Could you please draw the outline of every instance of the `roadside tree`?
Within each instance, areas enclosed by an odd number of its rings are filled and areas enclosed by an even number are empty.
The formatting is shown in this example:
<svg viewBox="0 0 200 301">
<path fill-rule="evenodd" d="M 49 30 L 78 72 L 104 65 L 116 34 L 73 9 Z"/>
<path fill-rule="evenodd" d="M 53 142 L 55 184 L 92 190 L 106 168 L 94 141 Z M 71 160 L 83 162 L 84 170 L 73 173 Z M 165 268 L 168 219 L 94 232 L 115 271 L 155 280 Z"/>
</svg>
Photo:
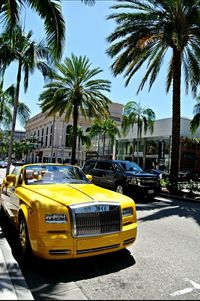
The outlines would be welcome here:
<svg viewBox="0 0 200 301">
<path fill-rule="evenodd" d="M 139 166 L 139 139 L 141 139 L 142 133 L 142 129 L 146 135 L 147 130 L 149 130 L 151 134 L 153 133 L 155 117 L 155 114 L 152 109 L 141 106 L 141 104 L 134 101 L 129 101 L 124 107 L 123 112 L 122 127 L 122 131 L 124 135 L 126 135 L 128 131 L 136 125 L 137 127 L 137 137 L 136 135 L 137 141 L 137 163 Z"/>
<path fill-rule="evenodd" d="M 200 96 L 197 97 L 197 102 L 194 106 L 193 111 L 194 114 L 193 118 L 190 123 L 190 129 L 193 134 L 194 134 L 199 127 L 200 125 Z"/>
<path fill-rule="evenodd" d="M 139 69 L 143 66 L 146 70 L 140 84 L 137 92 L 143 89 L 144 85 L 148 81 L 150 90 L 157 77 L 166 54 L 170 54 L 169 66 L 166 72 L 166 90 L 168 93 L 172 86 L 172 144 L 171 151 L 170 180 L 173 188 L 177 188 L 179 161 L 180 131 L 181 101 L 181 81 L 182 69 L 184 72 L 186 93 L 190 87 L 194 97 L 196 96 L 197 88 L 199 84 L 200 74 L 200 9 L 198 0 L 183 1 L 181 0 L 174 1 L 168 0 L 147 0 L 143 1 L 137 0 L 116 0 L 117 4 L 111 7 L 114 11 L 108 18 L 115 21 L 117 25 L 113 32 L 107 39 L 111 44 L 107 51 L 108 55 L 115 59 L 111 67 L 115 76 L 124 72 L 126 87 Z"/>
<path fill-rule="evenodd" d="M 8 158 L 8 162 L 6 174 L 8 174 L 10 169 L 11 160 L 13 143 L 16 121 L 19 104 L 20 86 L 21 82 L 22 74 L 24 74 L 24 88 L 25 92 L 27 91 L 29 82 L 29 75 L 34 72 L 36 68 L 41 71 L 44 76 L 49 75 L 50 69 L 48 64 L 47 64 L 50 59 L 49 49 L 46 47 L 42 41 L 37 43 L 31 39 L 32 33 L 30 30 L 26 35 L 18 25 L 13 32 L 12 39 L 7 31 L 4 32 L 1 37 L 1 42 L 4 42 L 0 46 L 0 58 L 2 54 L 8 58 L 3 66 L 3 70 L 11 63 L 15 61 L 17 62 L 17 76 L 14 96 L 13 105 L 12 123 L 9 150 Z"/>
<path fill-rule="evenodd" d="M 102 136 L 103 140 L 102 155 L 104 158 L 105 154 L 105 145 L 106 137 L 108 137 L 111 141 L 112 146 L 116 145 L 115 144 L 115 140 L 117 136 L 120 137 L 121 135 L 120 131 L 116 122 L 113 120 L 109 118 L 105 119 L 97 119 L 91 127 L 89 132 L 92 139 L 93 138 L 96 136 Z M 98 154 L 99 152 L 99 145 L 98 147 Z"/>
<path fill-rule="evenodd" d="M 50 83 L 49 83 L 44 86 L 44 90 L 39 97 L 39 103 L 43 113 L 47 116 L 54 116 L 57 112 L 61 117 L 64 113 L 65 121 L 68 122 L 72 118 L 73 127 L 71 164 L 75 164 L 76 160 L 77 132 L 79 116 L 81 114 L 85 119 L 93 117 L 108 116 L 108 105 L 111 101 L 101 92 L 103 91 L 110 92 L 110 81 L 102 79 L 96 79 L 97 75 L 103 71 L 99 68 L 92 69 L 89 60 L 86 56 L 82 57 L 83 56 L 78 57 L 72 54 L 70 58 L 65 58 L 64 63 L 57 63 L 56 66 L 58 73 L 53 73 Z"/>
</svg>

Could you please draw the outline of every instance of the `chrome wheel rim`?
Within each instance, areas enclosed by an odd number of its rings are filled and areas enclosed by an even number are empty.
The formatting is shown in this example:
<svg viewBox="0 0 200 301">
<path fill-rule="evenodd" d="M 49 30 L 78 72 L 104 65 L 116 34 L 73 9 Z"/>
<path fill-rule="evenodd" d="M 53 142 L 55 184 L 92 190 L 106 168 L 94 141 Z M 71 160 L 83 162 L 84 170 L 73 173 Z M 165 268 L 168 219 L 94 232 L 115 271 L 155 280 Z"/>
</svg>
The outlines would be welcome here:
<svg viewBox="0 0 200 301">
<path fill-rule="evenodd" d="M 26 248 L 26 226 L 24 221 L 21 221 L 19 227 L 19 236 L 20 244 L 22 248 L 22 250 L 25 250 Z"/>
</svg>

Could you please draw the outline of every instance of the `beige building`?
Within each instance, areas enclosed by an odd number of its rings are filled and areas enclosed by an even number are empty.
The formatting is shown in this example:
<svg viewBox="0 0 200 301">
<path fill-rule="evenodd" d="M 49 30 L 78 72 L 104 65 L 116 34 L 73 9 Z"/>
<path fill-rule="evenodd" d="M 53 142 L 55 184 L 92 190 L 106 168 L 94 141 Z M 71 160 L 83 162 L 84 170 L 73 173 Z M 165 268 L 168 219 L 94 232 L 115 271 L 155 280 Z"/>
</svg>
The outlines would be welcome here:
<svg viewBox="0 0 200 301">
<path fill-rule="evenodd" d="M 171 137 L 172 125 L 172 118 L 163 118 L 155 121 L 154 126 L 154 130 L 152 134 L 148 131 L 146 133 L 142 132 L 142 137 L 139 141 L 139 152 L 137 153 L 136 145 L 137 137 L 137 126 L 135 125 L 130 130 L 125 137 L 121 136 L 121 138 L 116 137 L 116 143 L 114 146 L 109 143 L 109 138 L 106 142 L 106 146 L 104 154 L 106 158 L 125 159 L 137 162 L 138 160 L 140 166 L 144 168 L 151 168 L 156 166 L 169 170 L 170 166 Z M 62 117 L 56 116 L 55 119 L 52 117 L 45 117 L 44 114 L 40 113 L 31 118 L 26 127 L 26 138 L 35 137 L 40 141 L 36 146 L 36 149 L 31 152 L 28 157 L 28 162 L 70 162 L 71 156 L 71 146 L 68 140 L 69 130 L 72 125 L 72 119 L 67 124 Z M 193 138 L 195 137 L 200 138 L 200 128 L 193 136 L 190 131 L 190 119 L 182 117 L 181 122 L 180 135 L 181 137 L 179 163 L 179 170 L 186 169 L 197 170 L 197 165 L 199 165 L 197 158 L 200 160 L 199 154 L 199 147 L 197 151 L 193 145 L 191 149 L 185 147 L 184 137 Z M 90 142 L 92 142 L 89 151 L 85 146 L 77 144 L 77 150 L 76 157 L 78 164 L 82 165 L 86 159 L 94 157 L 102 158 L 102 141 L 101 137 L 97 137 Z M 111 103 L 109 107 L 110 114 L 112 119 L 118 122 L 120 128 L 122 117 L 123 105 L 118 103 Z M 91 126 L 92 122 L 81 117 L 78 125 L 86 132 Z"/>
<path fill-rule="evenodd" d="M 66 123 L 63 116 L 60 117 L 58 114 L 54 117 L 46 117 L 44 113 L 39 113 L 30 119 L 26 126 L 26 138 L 34 137 L 38 139 L 38 143 L 36 144 L 36 148 L 29 154 L 28 159 L 29 162 L 70 162 L 71 156 L 71 146 L 68 140 L 70 127 L 72 126 L 72 120 Z M 86 160 L 86 156 L 87 154 L 92 156 L 97 155 L 101 155 L 101 145 L 99 146 L 99 142 L 98 137 L 92 140 L 92 142 L 90 150 L 87 150 L 85 146 L 79 145 L 77 141 L 77 151 L 76 156 L 77 160 L 80 165 Z M 112 103 L 108 105 L 111 118 L 116 121 L 120 124 L 122 115 L 123 105 L 118 103 Z M 91 126 L 92 120 L 86 120 L 80 116 L 78 125 L 86 132 Z M 107 144 L 107 148 L 104 152 L 108 154 L 108 142 Z M 98 150 L 100 152 L 97 154 Z"/>
</svg>

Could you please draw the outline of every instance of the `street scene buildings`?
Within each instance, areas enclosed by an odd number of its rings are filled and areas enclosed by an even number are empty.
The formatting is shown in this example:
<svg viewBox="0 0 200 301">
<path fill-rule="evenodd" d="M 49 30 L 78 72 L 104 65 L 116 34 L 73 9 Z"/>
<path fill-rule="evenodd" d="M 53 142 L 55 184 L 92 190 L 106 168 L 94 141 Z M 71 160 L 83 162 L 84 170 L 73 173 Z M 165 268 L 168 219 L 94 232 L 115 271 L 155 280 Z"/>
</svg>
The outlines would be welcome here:
<svg viewBox="0 0 200 301">
<path fill-rule="evenodd" d="M 68 140 L 69 134 L 69 130 L 72 125 L 72 121 L 65 122 L 64 117 L 56 115 L 55 117 L 46 117 L 45 114 L 39 113 L 30 119 L 26 126 L 26 138 L 34 137 L 38 139 L 39 143 L 37 143 L 35 148 L 29 153 L 28 160 L 30 162 L 61 162 L 70 162 L 71 154 L 71 146 Z M 170 161 L 171 133 L 172 117 L 155 120 L 153 134 L 148 129 L 146 133 L 142 132 L 141 139 L 139 139 L 139 165 L 144 168 L 154 168 L 158 167 L 169 171 Z M 181 140 L 180 147 L 179 170 L 192 170 L 199 173 L 200 167 L 199 145 L 192 142 L 193 137 L 200 138 L 200 130 L 196 131 L 195 136 L 190 133 L 190 119 L 181 117 L 181 129 L 180 134 Z M 107 137 L 104 158 L 123 159 L 132 161 L 136 161 L 137 154 L 136 150 L 137 134 L 137 125 L 135 124 L 129 131 L 126 136 L 117 137 L 114 146 Z M 102 158 L 102 141 L 101 137 L 95 137 L 92 141 L 90 149 L 88 149 L 79 142 L 78 143 L 76 158 L 77 162 L 80 166 L 89 158 Z M 123 105 L 119 103 L 111 103 L 109 108 L 111 119 L 117 121 L 120 130 L 122 117 Z M 86 120 L 81 117 L 79 125 L 86 133 L 91 126 L 92 120 Z"/>
</svg>

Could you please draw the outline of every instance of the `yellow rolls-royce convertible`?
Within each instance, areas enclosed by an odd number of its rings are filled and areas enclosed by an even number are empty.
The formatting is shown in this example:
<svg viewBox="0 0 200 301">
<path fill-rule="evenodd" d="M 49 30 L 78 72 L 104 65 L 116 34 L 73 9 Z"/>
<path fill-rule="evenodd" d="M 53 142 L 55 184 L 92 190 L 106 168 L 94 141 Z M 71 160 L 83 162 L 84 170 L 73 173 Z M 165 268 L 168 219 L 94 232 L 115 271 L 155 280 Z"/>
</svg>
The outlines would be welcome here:
<svg viewBox="0 0 200 301">
<path fill-rule="evenodd" d="M 10 219 L 18 230 L 21 253 L 25 258 L 28 255 L 33 254 L 41 258 L 48 259 L 60 259 L 77 258 L 103 254 L 119 250 L 127 247 L 135 241 L 137 233 L 137 225 L 136 208 L 134 200 L 127 196 L 97 186 L 92 183 L 92 177 L 84 174 L 79 167 L 71 165 L 47 163 L 41 163 L 37 164 L 29 164 L 21 166 L 15 166 L 12 172 L 3 179 L 1 189 L 1 206 Z"/>
</svg>

